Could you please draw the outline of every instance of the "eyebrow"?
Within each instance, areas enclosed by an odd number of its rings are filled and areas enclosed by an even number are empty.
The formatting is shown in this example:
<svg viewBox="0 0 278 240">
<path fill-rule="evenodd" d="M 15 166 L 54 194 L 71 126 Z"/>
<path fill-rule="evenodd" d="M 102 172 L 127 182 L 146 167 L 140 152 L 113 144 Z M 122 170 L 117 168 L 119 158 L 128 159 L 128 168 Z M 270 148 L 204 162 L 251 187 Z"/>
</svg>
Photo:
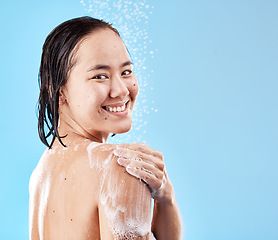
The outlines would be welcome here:
<svg viewBox="0 0 278 240">
<path fill-rule="evenodd" d="M 99 64 L 97 65 L 96 65 L 92 67 L 89 68 L 87 72 L 93 71 L 97 70 L 104 69 L 110 70 L 111 68 L 109 65 Z M 130 65 L 133 65 L 133 63 L 129 60 L 125 62 L 120 66 L 123 67 Z"/>
</svg>

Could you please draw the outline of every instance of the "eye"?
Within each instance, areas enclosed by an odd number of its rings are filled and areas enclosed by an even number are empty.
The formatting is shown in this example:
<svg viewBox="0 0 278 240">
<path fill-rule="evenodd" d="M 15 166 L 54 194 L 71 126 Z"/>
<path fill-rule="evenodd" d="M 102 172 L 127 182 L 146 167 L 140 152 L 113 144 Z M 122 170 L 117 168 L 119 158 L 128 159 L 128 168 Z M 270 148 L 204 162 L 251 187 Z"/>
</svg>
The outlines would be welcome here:
<svg viewBox="0 0 278 240">
<path fill-rule="evenodd" d="M 132 71 L 130 70 L 126 70 L 122 72 L 122 75 L 127 76 L 132 74 Z"/>
<path fill-rule="evenodd" d="M 101 79 L 105 79 L 108 77 L 106 75 L 100 74 L 101 75 L 97 75 L 92 78 L 92 79 L 96 79 L 101 80 Z"/>
</svg>

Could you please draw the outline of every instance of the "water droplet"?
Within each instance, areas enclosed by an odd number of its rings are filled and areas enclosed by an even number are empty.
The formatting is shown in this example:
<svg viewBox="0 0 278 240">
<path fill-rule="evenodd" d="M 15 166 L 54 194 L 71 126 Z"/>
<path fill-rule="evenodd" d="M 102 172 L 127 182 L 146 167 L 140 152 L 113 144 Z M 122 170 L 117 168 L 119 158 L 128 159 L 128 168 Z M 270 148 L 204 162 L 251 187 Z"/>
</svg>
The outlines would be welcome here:
<svg viewBox="0 0 278 240">
<path fill-rule="evenodd" d="M 147 131 L 144 128 L 148 123 L 142 124 L 145 114 L 156 111 L 152 101 L 147 101 L 152 95 L 147 93 L 149 90 L 153 90 L 152 81 L 152 73 L 154 72 L 151 67 L 147 67 L 146 63 L 147 59 L 154 58 L 155 54 L 159 49 L 152 50 L 148 50 L 152 42 L 148 34 L 148 23 L 154 7 L 146 0 L 131 1 L 129 0 L 81 0 L 80 2 L 88 13 L 94 17 L 110 22 L 116 27 L 129 51 L 134 62 L 134 70 L 140 86 L 140 93 L 134 108 L 133 119 L 133 129 L 126 134 L 119 135 L 111 140 L 116 143 L 125 142 L 131 139 L 139 142 L 144 141 L 141 137 L 140 133 L 144 133 Z"/>
</svg>

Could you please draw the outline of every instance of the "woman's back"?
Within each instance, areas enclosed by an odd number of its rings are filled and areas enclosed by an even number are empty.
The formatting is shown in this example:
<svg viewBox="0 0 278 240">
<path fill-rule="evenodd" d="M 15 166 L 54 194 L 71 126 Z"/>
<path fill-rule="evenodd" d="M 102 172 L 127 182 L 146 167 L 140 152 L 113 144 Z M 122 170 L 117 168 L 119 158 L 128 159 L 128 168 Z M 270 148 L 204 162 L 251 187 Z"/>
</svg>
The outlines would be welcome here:
<svg viewBox="0 0 278 240">
<path fill-rule="evenodd" d="M 112 154 L 117 145 L 100 144 L 88 141 L 80 141 L 82 142 L 69 144 L 66 148 L 62 147 L 59 143 L 55 144 L 51 150 L 46 150 L 32 175 L 30 182 L 30 209 L 34 210 L 30 214 L 30 229 L 31 239 L 100 239 L 100 235 L 104 239 L 149 239 L 149 235 L 151 226 L 151 196 L 149 190 L 145 184 L 127 173 L 124 168 L 117 164 L 117 157 Z"/>
<path fill-rule="evenodd" d="M 38 121 L 38 127 L 40 139 L 50 150 L 46 150 L 32 176 L 30 182 L 30 239 L 62 240 L 95 239 L 151 239 L 152 231 L 156 238 L 161 240 L 180 239 L 181 223 L 172 185 L 165 168 L 163 154 L 144 144 L 137 143 L 118 145 L 105 144 L 112 133 L 119 134 L 127 132 L 132 128 L 132 115 L 139 89 L 137 79 L 133 72 L 133 64 L 128 51 L 120 36 L 119 32 L 108 23 L 104 21 L 89 17 L 82 17 L 69 20 L 57 26 L 47 37 L 44 44 L 39 74 L 40 92 L 38 107 L 39 114 Z M 151 199 L 154 198 L 153 217 L 152 219 Z"/>
</svg>

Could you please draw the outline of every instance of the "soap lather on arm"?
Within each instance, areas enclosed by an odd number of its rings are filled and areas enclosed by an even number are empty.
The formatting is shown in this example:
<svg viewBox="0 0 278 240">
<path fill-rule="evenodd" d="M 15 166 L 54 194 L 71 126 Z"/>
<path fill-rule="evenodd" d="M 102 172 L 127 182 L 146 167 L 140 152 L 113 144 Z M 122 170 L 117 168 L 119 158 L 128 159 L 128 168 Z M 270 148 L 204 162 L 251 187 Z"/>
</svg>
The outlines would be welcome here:
<svg viewBox="0 0 278 240">
<path fill-rule="evenodd" d="M 99 206 L 100 224 L 100 231 L 104 239 L 151 239 L 151 194 L 147 186 L 143 181 L 139 181 L 135 178 L 126 172 L 126 170 L 117 164 L 117 158 L 110 149 L 110 153 L 104 152 L 99 153 L 96 158 L 99 162 L 98 167 L 100 171 Z"/>
</svg>

